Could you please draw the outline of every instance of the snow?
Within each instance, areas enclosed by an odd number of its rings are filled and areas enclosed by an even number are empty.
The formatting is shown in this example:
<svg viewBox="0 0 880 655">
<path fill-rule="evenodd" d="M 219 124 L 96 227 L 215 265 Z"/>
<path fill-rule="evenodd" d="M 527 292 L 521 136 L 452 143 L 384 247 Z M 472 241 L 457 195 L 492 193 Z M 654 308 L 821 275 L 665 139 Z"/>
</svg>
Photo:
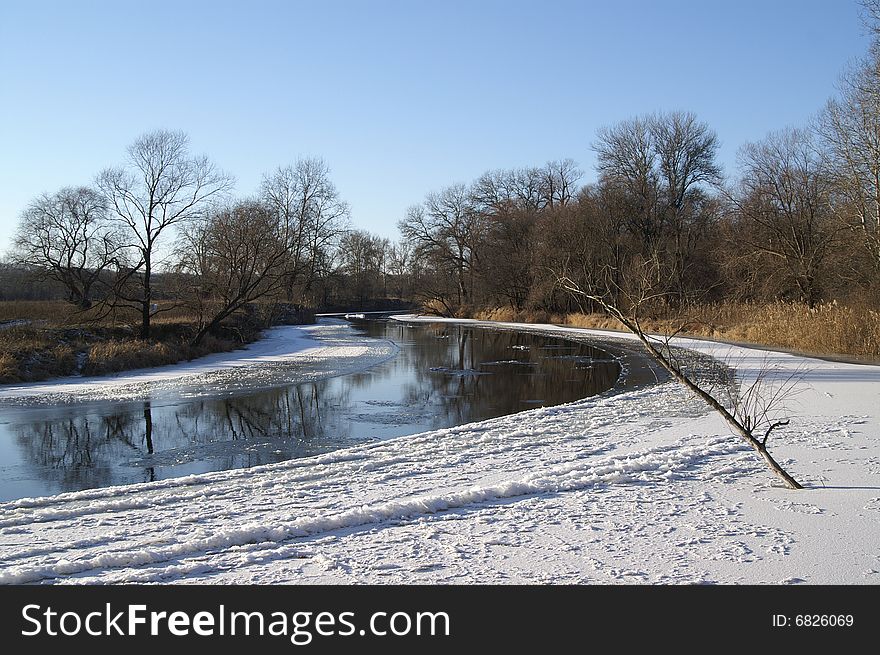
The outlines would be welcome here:
<svg viewBox="0 0 880 655">
<path fill-rule="evenodd" d="M 696 340 L 678 339 L 675 344 L 730 362 L 746 383 L 768 366 L 781 380 L 796 372 L 796 393 L 787 404 L 792 423 L 771 436 L 771 451 L 808 488 L 797 492 L 782 487 L 755 455 L 731 434 L 725 423 L 674 381 L 636 389 L 623 388 L 586 400 L 261 467 L 0 504 L 0 583 L 122 583 L 660 583 L 878 583 L 880 575 L 880 367 L 827 361 Z M 275 333 L 283 343 L 261 343 L 230 358 L 225 365 L 245 368 L 258 357 L 319 361 L 338 371 L 333 348 L 354 347 L 313 340 L 305 329 Z M 389 354 L 381 347 L 362 344 L 345 366 L 366 365 Z M 548 326 L 506 326 L 620 339 L 619 333 Z M 172 368 L 140 377 L 174 374 Z M 204 370 L 194 362 L 186 375 Z"/>
<path fill-rule="evenodd" d="M 107 376 L 57 378 L 49 381 L 3 386 L 0 390 L 0 402 L 9 401 L 21 403 L 53 403 L 112 398 L 118 400 L 127 400 L 156 395 L 161 392 L 188 396 L 214 394 L 219 387 L 229 390 L 236 388 L 251 389 L 289 383 L 289 368 L 320 365 L 317 377 L 354 372 L 384 361 L 396 354 L 397 348 L 390 342 L 351 337 L 344 321 L 326 321 L 322 324 L 305 326 L 282 326 L 268 329 L 260 340 L 235 351 L 210 355 L 187 362 L 126 372 Z"/>
</svg>

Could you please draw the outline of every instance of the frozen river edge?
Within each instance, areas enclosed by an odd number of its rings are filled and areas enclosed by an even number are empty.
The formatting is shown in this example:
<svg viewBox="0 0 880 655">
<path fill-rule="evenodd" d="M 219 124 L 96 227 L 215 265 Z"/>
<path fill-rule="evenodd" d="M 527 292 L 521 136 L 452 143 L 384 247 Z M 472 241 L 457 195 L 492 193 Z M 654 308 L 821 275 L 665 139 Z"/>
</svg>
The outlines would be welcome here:
<svg viewBox="0 0 880 655">
<path fill-rule="evenodd" d="M 576 402 L 268 466 L 0 504 L 0 582 L 123 583 L 127 582 L 288 583 L 878 583 L 880 572 L 880 367 L 832 362 L 682 338 L 676 344 L 726 361 L 746 381 L 765 365 L 784 371 L 802 370 L 796 395 L 788 405 L 793 423 L 772 442 L 772 450 L 809 489 L 795 492 L 782 488 L 719 419 L 672 381 Z M 313 341 L 303 341 L 297 351 L 259 351 L 249 356 L 337 360 Z M 594 330 L 501 324 L 505 327 L 596 337 L 623 336 Z M 347 352 L 351 367 L 389 354 Z"/>
</svg>

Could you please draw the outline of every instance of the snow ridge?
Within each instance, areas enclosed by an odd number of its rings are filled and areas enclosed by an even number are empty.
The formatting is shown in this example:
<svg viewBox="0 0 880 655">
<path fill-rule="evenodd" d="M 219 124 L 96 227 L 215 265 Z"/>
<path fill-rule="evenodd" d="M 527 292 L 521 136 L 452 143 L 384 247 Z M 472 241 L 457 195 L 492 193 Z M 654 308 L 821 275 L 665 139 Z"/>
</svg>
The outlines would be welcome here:
<svg viewBox="0 0 880 655">
<path fill-rule="evenodd" d="M 302 517 L 289 523 L 277 525 L 254 523 L 216 532 L 208 538 L 192 539 L 167 546 L 108 552 L 95 557 L 75 560 L 62 559 L 50 565 L 12 567 L 0 573 L 0 584 L 20 584 L 100 569 L 138 566 L 160 563 L 187 556 L 256 543 L 277 543 L 293 538 L 312 536 L 326 532 L 430 514 L 496 500 L 538 494 L 566 492 L 598 485 L 631 484 L 650 481 L 657 478 L 672 479 L 693 468 L 702 461 L 743 450 L 743 446 L 729 437 L 710 439 L 700 446 L 661 446 L 630 455 L 604 458 L 597 461 L 567 464 L 516 479 L 507 480 L 486 486 L 475 486 L 462 491 L 419 496 L 363 505 L 343 512 Z M 17 557 L 25 557 L 30 553 L 20 553 Z"/>
</svg>

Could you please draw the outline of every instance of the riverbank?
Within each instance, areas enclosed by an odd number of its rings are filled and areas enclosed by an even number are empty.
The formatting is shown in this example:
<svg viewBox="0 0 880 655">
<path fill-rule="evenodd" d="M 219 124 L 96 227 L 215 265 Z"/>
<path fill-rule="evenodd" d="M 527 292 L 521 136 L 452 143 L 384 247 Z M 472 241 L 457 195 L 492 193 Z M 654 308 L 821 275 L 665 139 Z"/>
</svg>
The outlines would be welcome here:
<svg viewBox="0 0 880 655">
<path fill-rule="evenodd" d="M 880 363 L 880 312 L 868 305 L 845 305 L 834 302 L 821 304 L 811 308 L 803 304 L 780 302 L 762 304 L 730 301 L 721 303 L 694 305 L 681 312 L 670 311 L 640 317 L 645 332 L 705 338 L 751 347 L 782 350 L 805 356 L 828 356 L 836 359 L 870 363 Z M 625 331 L 624 327 L 614 318 L 602 313 L 579 313 L 553 314 L 546 312 L 513 311 L 509 307 L 475 312 L 470 317 L 474 319 L 523 323 L 547 323 L 591 329 Z"/>
<path fill-rule="evenodd" d="M 151 323 L 151 336 L 147 340 L 139 337 L 140 315 L 132 306 L 111 310 L 97 306 L 82 311 L 63 301 L 0 301 L 0 385 L 35 382 L 70 376 L 100 376 L 197 360 L 207 356 L 235 351 L 262 338 L 267 325 L 313 324 L 315 315 L 308 309 L 286 304 L 255 304 L 229 317 L 195 343 L 195 338 L 199 331 L 199 318 L 190 308 L 171 301 L 158 302 Z"/>
<path fill-rule="evenodd" d="M 138 318 L 130 308 L 111 316 L 101 314 L 98 308 L 79 312 L 68 303 L 58 301 L 0 302 L 0 385 L 34 382 L 66 376 L 97 376 L 193 360 L 208 355 L 233 351 L 260 338 L 262 330 L 258 323 L 245 317 L 236 317 L 213 334 L 206 335 L 198 345 L 192 342 L 198 328 L 196 318 L 181 308 L 163 308 L 163 313 L 155 316 L 150 339 L 141 339 L 133 326 Z"/>
<path fill-rule="evenodd" d="M 880 367 L 840 363 L 681 338 L 676 344 L 726 361 L 745 383 L 769 368 L 782 376 L 797 372 L 796 394 L 787 405 L 792 424 L 773 436 L 772 452 L 807 488 L 796 492 L 782 487 L 719 418 L 677 384 L 669 381 L 635 390 L 622 389 L 586 400 L 261 467 L 0 504 L 1 582 L 125 583 L 130 582 L 247 583 L 576 583 L 877 584 L 880 573 Z M 501 326 L 604 338 L 608 333 L 567 327 Z"/>
<path fill-rule="evenodd" d="M 223 385 L 245 387 L 251 389 L 273 386 L 276 380 L 254 364 L 294 365 L 301 369 L 307 366 L 316 369 L 310 375 L 324 377 L 361 370 L 383 361 L 394 354 L 395 349 L 388 343 L 367 344 L 362 340 L 351 342 L 338 338 L 332 325 L 278 326 L 265 330 L 261 338 L 234 351 L 207 355 L 191 361 L 127 371 L 112 375 L 64 377 L 40 382 L 0 386 L 0 402 L 15 404 L 48 404 L 109 399 L 120 401 L 154 398 L 161 395 L 174 396 L 184 391 L 188 393 L 215 392 Z M 290 381 L 290 372 L 283 368 L 277 371 L 286 384 Z"/>
</svg>

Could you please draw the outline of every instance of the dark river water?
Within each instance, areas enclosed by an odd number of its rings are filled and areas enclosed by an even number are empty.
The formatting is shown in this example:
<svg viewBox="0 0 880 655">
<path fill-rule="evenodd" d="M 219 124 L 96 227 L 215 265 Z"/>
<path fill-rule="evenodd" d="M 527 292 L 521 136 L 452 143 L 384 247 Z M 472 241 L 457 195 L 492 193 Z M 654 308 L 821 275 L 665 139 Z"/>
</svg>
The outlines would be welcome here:
<svg viewBox="0 0 880 655">
<path fill-rule="evenodd" d="M 159 398 L 135 402 L 93 401 L 50 406 L 0 407 L 0 501 L 251 466 L 314 455 L 364 443 L 481 420 L 532 408 L 569 402 L 609 390 L 621 375 L 621 365 L 608 349 L 542 335 L 447 324 L 406 324 L 388 320 L 374 320 L 355 323 L 358 333 L 395 342 L 400 352 L 391 359 L 366 371 L 286 386 L 194 399 Z"/>
</svg>

